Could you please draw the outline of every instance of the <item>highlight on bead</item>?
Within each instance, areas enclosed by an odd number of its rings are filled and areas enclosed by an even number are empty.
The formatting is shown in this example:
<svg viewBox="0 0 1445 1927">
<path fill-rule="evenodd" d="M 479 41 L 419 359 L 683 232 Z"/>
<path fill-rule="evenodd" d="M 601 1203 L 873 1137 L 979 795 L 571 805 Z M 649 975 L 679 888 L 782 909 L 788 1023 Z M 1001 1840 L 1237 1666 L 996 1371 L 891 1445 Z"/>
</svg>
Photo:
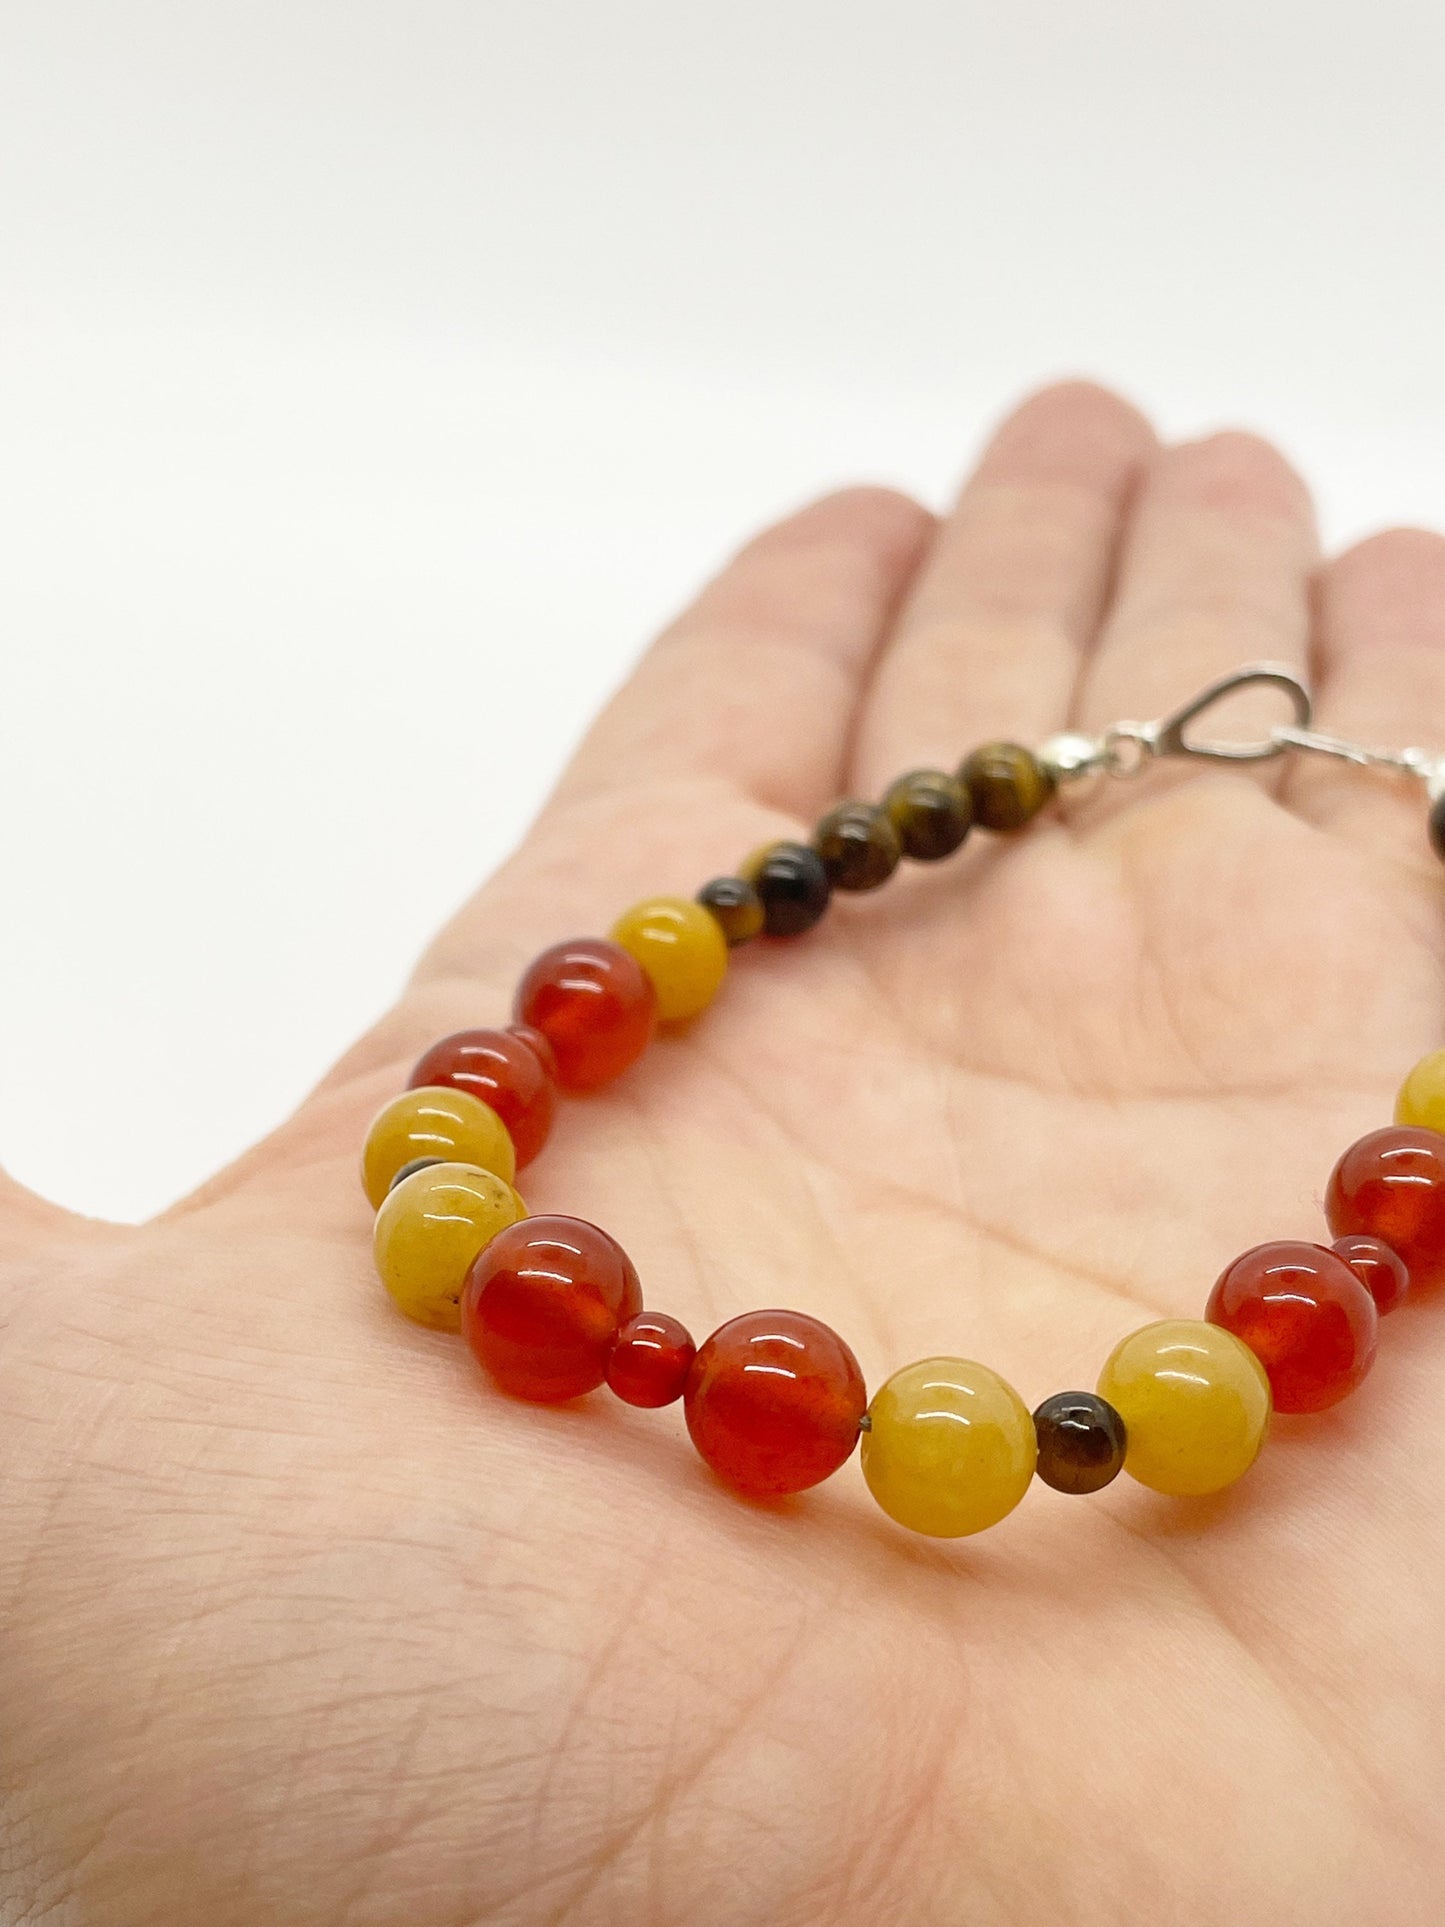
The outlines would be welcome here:
<svg viewBox="0 0 1445 1927">
<path fill-rule="evenodd" d="M 610 938 L 637 959 L 654 987 L 659 1021 L 667 1025 L 689 1021 L 707 1008 L 721 987 L 728 968 L 728 943 L 717 919 L 698 901 L 677 897 L 652 897 L 633 906 L 614 924 Z"/>
<path fill-rule="evenodd" d="M 398 1172 L 409 1163 L 432 1157 L 474 1165 L 492 1172 L 510 1184 L 516 1173 L 516 1154 L 510 1135 L 495 1110 L 468 1092 L 438 1085 L 408 1089 L 389 1101 L 374 1117 L 365 1138 L 362 1161 L 363 1188 L 373 1208 L 380 1208 Z"/>
<path fill-rule="evenodd" d="M 397 1308 L 414 1321 L 435 1329 L 456 1331 L 460 1325 L 459 1300 L 471 1265 L 497 1234 L 525 1217 L 526 1207 L 513 1187 L 494 1173 L 459 1162 L 428 1163 L 395 1185 L 379 1209 L 372 1234 L 376 1270 Z"/>
</svg>

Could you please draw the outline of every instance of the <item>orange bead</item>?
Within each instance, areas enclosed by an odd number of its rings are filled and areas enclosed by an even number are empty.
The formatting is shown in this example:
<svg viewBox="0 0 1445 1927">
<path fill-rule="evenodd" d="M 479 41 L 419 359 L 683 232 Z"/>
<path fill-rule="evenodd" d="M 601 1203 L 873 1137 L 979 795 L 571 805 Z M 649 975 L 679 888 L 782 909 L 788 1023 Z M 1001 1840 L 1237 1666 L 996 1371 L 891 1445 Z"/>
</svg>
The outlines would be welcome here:
<svg viewBox="0 0 1445 1927">
<path fill-rule="evenodd" d="M 580 1093 L 593 1090 L 618 1077 L 642 1055 L 653 1033 L 657 1015 L 657 998 L 652 981 L 634 956 L 616 943 L 586 937 L 559 944 L 542 953 L 527 970 L 517 991 L 516 1012 L 518 1023 L 541 1032 L 554 1054 L 559 1082 L 567 1090 Z"/>
</svg>

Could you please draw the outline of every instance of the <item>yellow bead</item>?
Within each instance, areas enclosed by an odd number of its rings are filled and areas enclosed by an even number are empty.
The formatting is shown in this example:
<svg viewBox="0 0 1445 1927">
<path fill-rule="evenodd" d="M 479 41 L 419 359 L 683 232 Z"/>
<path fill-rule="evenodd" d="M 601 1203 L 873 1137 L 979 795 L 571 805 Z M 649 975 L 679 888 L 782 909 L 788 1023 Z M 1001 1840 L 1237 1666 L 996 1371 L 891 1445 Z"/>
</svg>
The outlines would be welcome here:
<svg viewBox="0 0 1445 1927">
<path fill-rule="evenodd" d="M 1438 1132 L 1445 1132 L 1445 1050 L 1439 1050 L 1425 1057 L 1411 1070 L 1399 1092 L 1395 1110 L 1395 1123 L 1402 1125 L 1422 1126 Z"/>
<path fill-rule="evenodd" d="M 399 1169 L 418 1158 L 431 1157 L 460 1161 L 492 1172 L 510 1184 L 515 1174 L 515 1149 L 503 1122 L 489 1106 L 469 1092 L 441 1086 L 425 1086 L 405 1091 L 387 1103 L 371 1122 L 363 1150 L 362 1173 L 364 1189 L 373 1207 L 380 1208 Z"/>
<path fill-rule="evenodd" d="M 699 902 L 677 897 L 655 897 L 631 907 L 613 926 L 611 938 L 641 964 L 656 990 L 659 1021 L 666 1023 L 682 1022 L 700 1013 L 713 1000 L 725 976 L 728 960 L 728 945 L 716 919 Z"/>
<path fill-rule="evenodd" d="M 375 1220 L 374 1249 L 377 1271 L 398 1308 L 414 1321 L 433 1328 L 451 1331 L 459 1330 L 459 1297 L 471 1264 L 496 1234 L 527 1215 L 525 1204 L 510 1184 L 488 1171 L 460 1162 L 447 1162 L 414 1172 L 388 1194 Z"/>
<path fill-rule="evenodd" d="M 907 1366 L 888 1379 L 873 1398 L 861 1443 L 861 1466 L 873 1497 L 888 1515 L 911 1530 L 937 1537 L 959 1537 L 983 1530 L 1005 1517 L 1023 1498 L 1033 1475 L 1038 1446 L 1032 1417 L 1014 1388 L 987 1367 L 960 1358 L 936 1357 Z"/>
<path fill-rule="evenodd" d="M 1271 1408 L 1268 1380 L 1255 1355 L 1229 1331 L 1207 1322 L 1181 1319 L 1155 1322 L 1126 1337 L 1109 1357 L 1098 1380 L 1097 1392 L 1118 1410 L 1127 1431 L 1124 1470 L 1147 1487 L 1170 1495 L 1200 1495 L 1217 1491 L 1237 1480 L 1254 1462 L 1267 1431 Z"/>
</svg>

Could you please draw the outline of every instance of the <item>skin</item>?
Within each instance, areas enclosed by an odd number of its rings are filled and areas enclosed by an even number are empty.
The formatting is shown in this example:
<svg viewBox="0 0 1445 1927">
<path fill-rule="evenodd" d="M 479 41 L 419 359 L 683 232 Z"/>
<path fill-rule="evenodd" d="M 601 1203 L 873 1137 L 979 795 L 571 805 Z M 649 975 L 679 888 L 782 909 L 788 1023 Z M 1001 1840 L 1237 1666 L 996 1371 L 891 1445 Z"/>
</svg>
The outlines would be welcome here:
<svg viewBox="0 0 1445 1927">
<path fill-rule="evenodd" d="M 504 1017 L 519 970 L 545 942 L 598 928 L 648 890 L 687 890 L 836 801 L 985 741 L 1158 713 L 1248 658 L 1308 666 L 1323 726 L 1387 743 L 1445 742 L 1445 540 L 1391 531 L 1321 565 L 1306 491 L 1277 452 L 1241 433 L 1164 450 L 1126 402 L 1076 383 L 1034 397 L 1002 427 L 947 520 L 877 489 L 830 497 L 754 541 L 656 645 L 596 727 L 523 847 L 430 949 L 402 1001 L 279 1132 L 150 1226 L 85 1224 L 11 1188 L 0 1222 L 0 1916 L 28 1927 L 471 1927 L 745 1927 L 1360 1923 L 1435 1922 L 1445 1858 L 1445 1528 L 1445 1307 L 1421 1298 L 1392 1316 L 1370 1381 L 1324 1417 L 1280 1422 L 1246 1480 L 1212 1500 L 1167 1501 L 1123 1479 L 1091 1501 L 1035 1489 L 993 1533 L 953 1544 L 912 1539 L 872 1507 L 855 1466 L 801 1499 L 755 1507 L 723 1493 L 688 1447 L 678 1411 L 637 1413 L 602 1395 L 560 1411 L 515 1405 L 486 1385 L 461 1345 L 399 1320 L 375 1281 L 356 1162 L 367 1120 L 435 1035 Z M 571 1104 L 523 1188 L 531 1206 L 598 1220 L 634 1254 L 650 1300 L 702 1333 L 739 1310 L 782 1303 L 818 1314 L 850 1339 L 872 1386 L 909 1359 L 952 1350 L 1000 1369 L 1028 1401 L 1092 1381 L 1116 1340 L 1159 1315 L 1198 1315 L 1222 1266 L 1263 1238 L 1323 1236 L 1318 1200 L 1339 1150 L 1386 1119 L 1404 1071 L 1441 1040 L 1445 896 L 1416 785 L 1301 758 L 1290 771 L 1164 767 L 837 908 L 811 938 L 739 953 L 718 1007 L 599 1098 Z"/>
</svg>

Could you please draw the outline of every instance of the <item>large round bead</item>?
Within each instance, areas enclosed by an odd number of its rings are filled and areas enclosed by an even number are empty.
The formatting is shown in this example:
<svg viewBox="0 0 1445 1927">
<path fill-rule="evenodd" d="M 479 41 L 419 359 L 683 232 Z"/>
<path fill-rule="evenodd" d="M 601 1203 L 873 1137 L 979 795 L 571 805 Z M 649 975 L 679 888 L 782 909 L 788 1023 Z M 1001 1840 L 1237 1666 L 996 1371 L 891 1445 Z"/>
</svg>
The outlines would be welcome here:
<svg viewBox="0 0 1445 1927">
<path fill-rule="evenodd" d="M 489 1241 L 525 1215 L 525 1205 L 510 1184 L 490 1172 L 458 1162 L 441 1162 L 419 1169 L 393 1187 L 381 1206 L 374 1225 L 374 1252 L 377 1271 L 398 1308 L 418 1323 L 437 1329 L 456 1331 L 459 1325 L 459 1300 L 470 1266 Z"/>
<path fill-rule="evenodd" d="M 559 1082 L 571 1092 L 588 1092 L 616 1078 L 642 1055 L 654 1031 L 658 1004 L 651 979 L 631 953 L 611 941 L 583 938 L 556 945 L 541 954 L 526 971 L 516 994 L 517 1021 L 541 1032 L 554 1052 Z"/>
<path fill-rule="evenodd" d="M 517 1167 L 526 1166 L 539 1153 L 550 1131 L 556 1109 L 556 1091 L 552 1079 L 534 1049 L 513 1031 L 484 1027 L 456 1032 L 434 1043 L 417 1062 L 408 1081 L 411 1088 L 438 1085 L 465 1091 L 485 1102 L 500 1117 L 514 1143 Z"/>
<path fill-rule="evenodd" d="M 1000 1521 L 1021 1501 L 1033 1475 L 1037 1452 L 1034 1422 L 1022 1399 L 1006 1381 L 984 1365 L 958 1358 L 934 1357 L 907 1366 L 890 1377 L 873 1397 L 861 1446 L 862 1469 L 872 1495 L 883 1510 L 901 1525 L 925 1535 L 950 1538 L 973 1534 Z"/>
<path fill-rule="evenodd" d="M 1396 1126 L 1380 1128 L 1360 1139 L 1343 1154 L 1330 1177 L 1326 1195 L 1326 1215 L 1334 1237 L 1359 1234 L 1377 1238 L 1397 1254 L 1407 1268 L 1413 1289 L 1445 1281 L 1445 1137 L 1423 1126 Z"/>
<path fill-rule="evenodd" d="M 513 1396 L 537 1402 L 562 1402 L 601 1386 L 620 1329 L 643 1308 L 637 1273 L 620 1245 L 596 1226 L 572 1217 L 543 1214 L 505 1230 L 481 1252 L 468 1275 L 462 1299 L 462 1330 L 473 1352 L 497 1384 Z"/>
<path fill-rule="evenodd" d="M 1377 1239 L 1362 1235 L 1347 1235 L 1334 1240 L 1332 1247 L 1370 1292 L 1378 1311 L 1382 1315 L 1396 1308 L 1408 1293 L 1409 1275 L 1404 1263 L 1394 1251 Z"/>
<path fill-rule="evenodd" d="M 1445 1132 L 1445 1050 L 1438 1050 L 1421 1059 L 1410 1071 L 1398 1093 L 1394 1114 L 1396 1125 L 1423 1126 L 1437 1132 Z"/>
<path fill-rule="evenodd" d="M 856 1443 L 867 1400 L 861 1371 L 849 1347 L 829 1327 L 806 1315 L 788 1311 L 756 1311 L 728 1321 L 706 1340 L 693 1361 L 684 1393 L 686 1425 L 701 1456 L 720 1477 L 740 1491 L 757 1497 L 799 1492 L 824 1480 L 848 1458 Z"/>
<path fill-rule="evenodd" d="M 675 897 L 654 897 L 634 905 L 613 925 L 611 939 L 637 959 L 650 979 L 656 994 L 658 1020 L 668 1024 L 684 1022 L 696 1016 L 710 1004 L 721 986 L 728 967 L 728 941 L 715 916 L 698 901 Z"/>
<path fill-rule="evenodd" d="M 1145 1486 L 1170 1495 L 1201 1495 L 1219 1490 L 1239 1479 L 1255 1460 L 1266 1433 L 1270 1414 L 1269 1384 L 1264 1369 L 1246 1345 L 1223 1328 L 1203 1321 L 1177 1319 L 1155 1322 L 1129 1335 L 1114 1349 L 1100 1376 L 1096 1391 L 1119 1412 L 1127 1435 L 1124 1470 Z"/>
<path fill-rule="evenodd" d="M 474 1165 L 494 1173 L 509 1184 L 515 1175 L 516 1157 L 513 1142 L 500 1117 L 490 1106 L 468 1092 L 446 1087 L 427 1086 L 405 1090 L 382 1107 L 370 1124 L 363 1149 L 362 1175 L 365 1192 L 374 1209 L 380 1207 L 402 1166 L 429 1156 Z"/>
<path fill-rule="evenodd" d="M 1244 1342 L 1264 1366 L 1275 1411 L 1297 1414 L 1322 1411 L 1338 1402 L 1362 1381 L 1375 1357 L 1379 1315 L 1370 1292 L 1341 1256 L 1318 1245 L 1280 1240 L 1255 1247 L 1241 1255 L 1220 1275 L 1207 1302 L 1206 1317 Z"/>
</svg>

